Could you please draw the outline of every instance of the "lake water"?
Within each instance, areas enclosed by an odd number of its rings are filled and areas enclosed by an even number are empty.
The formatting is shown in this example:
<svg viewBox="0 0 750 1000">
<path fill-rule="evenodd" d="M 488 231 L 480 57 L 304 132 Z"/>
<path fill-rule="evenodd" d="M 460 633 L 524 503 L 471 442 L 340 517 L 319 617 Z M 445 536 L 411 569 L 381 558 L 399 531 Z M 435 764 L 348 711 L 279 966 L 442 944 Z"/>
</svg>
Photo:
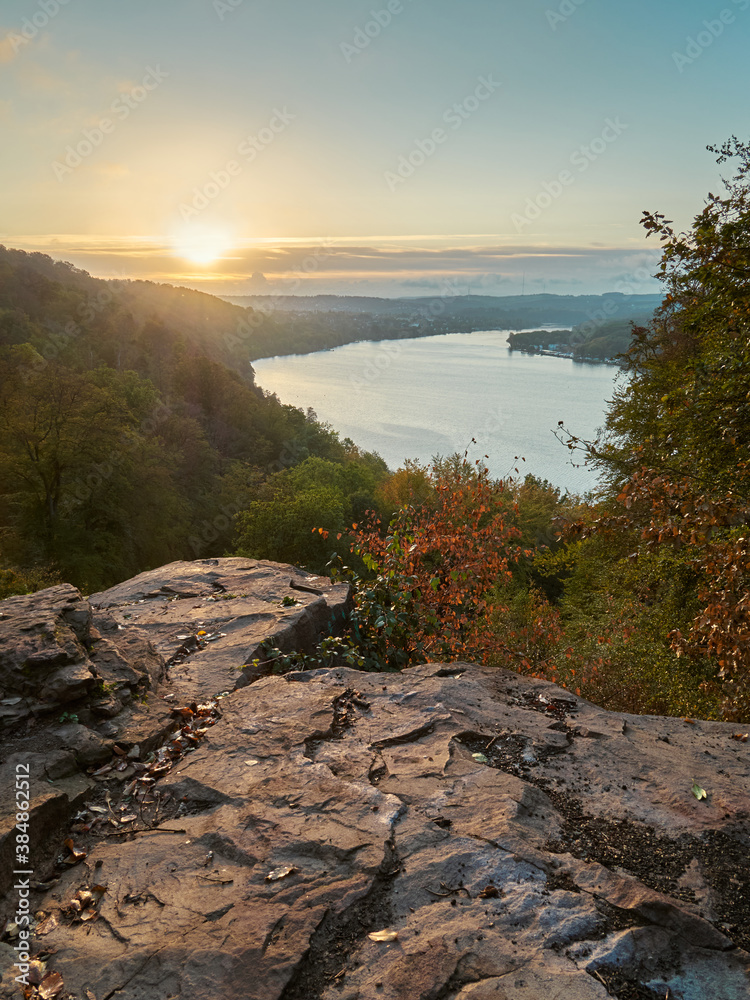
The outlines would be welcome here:
<svg viewBox="0 0 750 1000">
<path fill-rule="evenodd" d="M 357 343 L 313 354 L 270 358 L 254 362 L 257 383 L 290 405 L 314 409 L 319 418 L 364 449 L 378 452 L 394 471 L 409 457 L 428 464 L 435 455 L 463 454 L 474 437 L 478 443 L 468 450 L 471 460 L 487 454 L 487 464 L 495 477 L 505 477 L 517 467 L 521 476 L 529 472 L 572 492 L 583 492 L 596 486 L 595 472 L 571 465 L 571 453 L 553 436 L 560 420 L 578 437 L 591 438 L 602 423 L 618 370 L 615 366 L 574 363 L 571 359 L 521 354 L 507 350 L 507 331 L 491 331 L 372 343 Z"/>
</svg>

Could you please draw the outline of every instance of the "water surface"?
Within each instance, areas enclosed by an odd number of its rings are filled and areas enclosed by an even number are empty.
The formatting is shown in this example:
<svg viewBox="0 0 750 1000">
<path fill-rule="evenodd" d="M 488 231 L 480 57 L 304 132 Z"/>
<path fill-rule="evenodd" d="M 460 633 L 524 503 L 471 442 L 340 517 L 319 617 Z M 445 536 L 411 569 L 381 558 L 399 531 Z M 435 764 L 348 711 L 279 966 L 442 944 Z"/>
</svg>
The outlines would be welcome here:
<svg viewBox="0 0 750 1000">
<path fill-rule="evenodd" d="M 596 486 L 596 475 L 589 469 L 573 467 L 569 451 L 553 436 L 560 420 L 579 437 L 593 437 L 603 421 L 607 400 L 611 398 L 617 367 L 577 363 L 565 358 L 526 355 L 507 350 L 507 331 L 491 331 L 372 343 L 357 343 L 318 353 L 265 359 L 254 362 L 257 383 L 287 403 L 315 410 L 319 418 L 366 450 L 377 451 L 394 471 L 408 457 L 428 464 L 434 456 L 464 452 L 474 437 L 478 444 L 470 447 L 470 458 L 488 455 L 487 464 L 495 476 L 503 477 L 517 467 L 521 474 L 530 472 L 572 492 L 583 492 Z"/>
</svg>

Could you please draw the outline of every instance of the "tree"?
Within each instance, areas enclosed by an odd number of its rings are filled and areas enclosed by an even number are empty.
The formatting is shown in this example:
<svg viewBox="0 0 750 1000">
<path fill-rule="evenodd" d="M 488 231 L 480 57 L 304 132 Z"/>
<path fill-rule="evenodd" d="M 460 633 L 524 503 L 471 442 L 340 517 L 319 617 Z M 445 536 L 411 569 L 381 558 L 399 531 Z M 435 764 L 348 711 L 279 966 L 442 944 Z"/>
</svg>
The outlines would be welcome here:
<svg viewBox="0 0 750 1000">
<path fill-rule="evenodd" d="M 650 325 L 634 330 L 633 343 L 624 358 L 630 381 L 620 387 L 608 412 L 604 442 L 584 445 L 590 459 L 604 471 L 610 487 L 610 508 L 592 530 L 603 532 L 636 532 L 642 554 L 667 546 L 692 570 L 694 583 L 686 584 L 686 601 L 696 593 L 700 607 L 688 629 L 672 628 L 671 645 L 678 654 L 714 658 L 727 694 L 725 712 L 730 717 L 750 712 L 750 370 L 750 145 L 733 138 L 714 151 L 720 164 L 732 159 L 739 163 L 722 196 L 712 194 L 688 231 L 678 234 L 660 213 L 644 213 L 643 225 L 662 242 L 660 274 L 666 290 L 664 301 Z"/>
</svg>

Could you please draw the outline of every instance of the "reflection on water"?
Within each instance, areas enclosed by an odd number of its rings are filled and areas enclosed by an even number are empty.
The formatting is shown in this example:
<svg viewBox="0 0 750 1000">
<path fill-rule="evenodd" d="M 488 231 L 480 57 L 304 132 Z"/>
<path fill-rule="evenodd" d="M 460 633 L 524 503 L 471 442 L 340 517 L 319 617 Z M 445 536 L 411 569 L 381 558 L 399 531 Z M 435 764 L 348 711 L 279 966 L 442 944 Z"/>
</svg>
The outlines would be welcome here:
<svg viewBox="0 0 750 1000">
<path fill-rule="evenodd" d="M 567 359 L 511 353 L 506 347 L 507 332 L 491 331 L 376 343 L 360 343 L 314 354 L 265 359 L 254 363 L 258 385 L 277 394 L 284 403 L 313 408 L 321 419 L 365 449 L 377 451 L 394 470 L 408 457 L 428 463 L 433 456 L 464 452 L 474 437 L 478 443 L 469 450 L 472 458 L 488 455 L 487 463 L 495 476 L 506 476 L 516 465 L 522 475 L 528 471 L 574 493 L 593 488 L 597 481 L 593 471 L 570 465 L 570 452 L 553 437 L 559 421 L 580 437 L 591 438 L 603 421 L 607 401 L 611 398 L 617 370 L 614 366 L 579 364 Z"/>
</svg>

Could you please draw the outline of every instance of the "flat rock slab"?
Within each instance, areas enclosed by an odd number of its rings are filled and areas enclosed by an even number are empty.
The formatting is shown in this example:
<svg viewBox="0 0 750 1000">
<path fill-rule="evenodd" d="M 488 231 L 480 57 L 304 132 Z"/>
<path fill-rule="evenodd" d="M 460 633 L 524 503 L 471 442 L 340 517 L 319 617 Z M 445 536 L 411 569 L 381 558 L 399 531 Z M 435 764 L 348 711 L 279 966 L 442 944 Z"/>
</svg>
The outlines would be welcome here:
<svg viewBox="0 0 750 1000">
<path fill-rule="evenodd" d="M 90 597 L 93 607 L 105 610 L 123 628 L 137 626 L 169 662 L 187 641 L 179 636 L 199 636 L 203 645 L 171 668 L 170 677 L 180 696 L 202 699 L 244 685 L 269 672 L 267 667 L 254 668 L 251 661 L 264 658 L 260 645 L 271 638 L 283 652 L 311 650 L 320 637 L 339 628 L 351 601 L 349 585 L 332 583 L 328 578 L 311 575 L 289 565 L 239 558 L 224 558 L 172 563 Z"/>
<path fill-rule="evenodd" d="M 367 674 L 341 669 L 265 678 L 222 699 L 223 717 L 159 785 L 182 803 L 181 814 L 153 830 L 92 843 L 85 863 L 63 873 L 60 884 L 35 904 L 47 914 L 59 912 L 60 925 L 42 939 L 72 998 L 129 1000 L 372 1000 L 604 1000 L 606 996 L 670 997 L 676 1000 L 745 1000 L 750 993 L 749 753 L 729 725 L 611 714 L 548 684 L 474 666 L 431 664 L 395 674 Z M 96 882 L 107 886 L 96 920 L 74 923 L 63 914 L 76 891 Z M 701 802 L 690 791 L 696 779 L 709 793 Z"/>
</svg>

